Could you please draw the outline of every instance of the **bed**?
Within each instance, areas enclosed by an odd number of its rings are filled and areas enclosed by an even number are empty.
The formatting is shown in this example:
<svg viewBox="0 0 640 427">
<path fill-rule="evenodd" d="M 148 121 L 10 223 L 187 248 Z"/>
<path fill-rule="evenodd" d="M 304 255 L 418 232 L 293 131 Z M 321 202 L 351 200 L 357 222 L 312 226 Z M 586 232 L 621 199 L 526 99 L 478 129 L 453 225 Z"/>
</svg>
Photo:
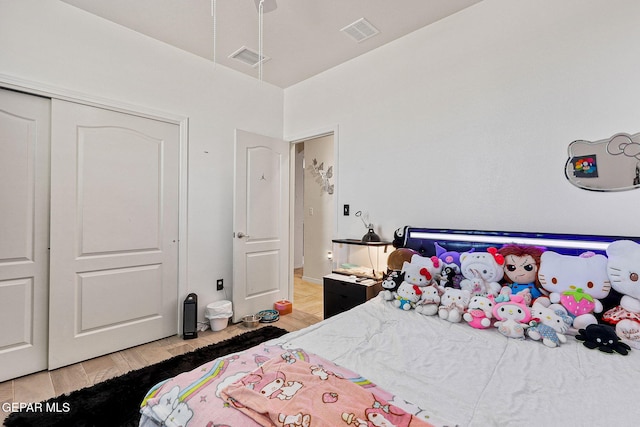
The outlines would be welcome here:
<svg viewBox="0 0 640 427">
<path fill-rule="evenodd" d="M 249 374 L 266 362 L 275 360 L 283 364 L 290 358 L 303 361 L 327 373 L 335 374 L 376 397 L 372 406 L 411 415 L 414 420 L 437 426 L 539 426 L 562 425 L 574 426 L 599 425 L 635 426 L 640 416 L 635 388 L 640 382 L 640 350 L 631 350 L 628 355 L 611 354 L 588 348 L 571 336 L 557 348 L 550 348 L 537 341 L 506 338 L 494 329 L 474 329 L 464 322 L 452 323 L 435 316 L 425 316 L 414 310 L 402 311 L 379 295 L 366 303 L 314 325 L 267 342 L 244 352 L 219 359 L 193 371 L 165 381 L 150 391 L 143 405 L 140 426 L 172 425 L 168 417 L 180 404 L 183 411 L 195 425 L 260 426 L 231 403 L 222 399 L 228 386 Z M 402 245 L 429 256 L 436 251 L 434 244 L 449 250 L 474 248 L 478 250 L 511 242 L 536 245 L 565 254 L 577 254 L 587 251 L 603 254 L 610 242 L 623 238 L 618 236 L 597 236 L 404 228 Z M 208 412 L 198 423 L 185 404 L 196 403 L 197 397 L 187 401 L 178 396 L 185 384 L 195 384 L 194 378 L 203 378 L 202 372 L 216 372 L 225 372 L 209 382 L 210 391 L 201 411 Z M 376 424 L 374 418 L 344 411 L 340 425 L 368 426 L 392 424 Z M 276 425 L 315 425 L 297 412 Z M 167 396 L 164 412 L 154 411 L 161 396 Z M 175 425 L 192 425 L 177 418 Z M 410 425 L 402 420 L 392 425 Z"/>
</svg>

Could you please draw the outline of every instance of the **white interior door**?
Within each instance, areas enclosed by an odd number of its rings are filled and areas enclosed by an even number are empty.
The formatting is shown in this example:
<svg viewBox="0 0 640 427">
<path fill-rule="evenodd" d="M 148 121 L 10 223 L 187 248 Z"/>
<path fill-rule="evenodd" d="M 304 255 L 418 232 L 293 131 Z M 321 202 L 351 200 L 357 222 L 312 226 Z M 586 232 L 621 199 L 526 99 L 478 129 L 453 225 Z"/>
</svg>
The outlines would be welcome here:
<svg viewBox="0 0 640 427">
<path fill-rule="evenodd" d="M 284 141 L 236 129 L 235 138 L 234 226 L 233 253 L 233 322 L 239 322 L 242 316 L 273 308 L 273 303 L 281 298 L 289 298 L 289 144 Z"/>
<path fill-rule="evenodd" d="M 49 369 L 55 368 L 171 335 L 176 333 L 178 306 L 178 249 L 179 129 L 177 125 L 64 101 L 52 100 L 51 192 L 50 341 Z"/>
<path fill-rule="evenodd" d="M 49 158 L 50 100 L 38 97 L 0 89 L 0 382 L 47 368 L 48 294 L 49 195 Z"/>
</svg>

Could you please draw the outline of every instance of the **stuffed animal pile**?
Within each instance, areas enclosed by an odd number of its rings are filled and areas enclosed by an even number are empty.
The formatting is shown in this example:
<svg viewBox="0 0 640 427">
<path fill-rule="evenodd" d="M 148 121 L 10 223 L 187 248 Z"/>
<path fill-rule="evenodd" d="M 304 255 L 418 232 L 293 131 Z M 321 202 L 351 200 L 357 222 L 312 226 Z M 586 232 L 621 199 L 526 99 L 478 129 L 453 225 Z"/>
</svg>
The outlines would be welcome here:
<svg viewBox="0 0 640 427">
<path fill-rule="evenodd" d="M 588 252 L 577 256 L 563 255 L 543 248 L 510 244 L 499 248 L 489 248 L 485 251 L 454 252 L 445 250 L 436 244 L 436 257 L 423 257 L 416 253 L 404 261 L 400 270 L 390 269 L 383 282 L 383 298 L 402 310 L 413 310 L 425 316 L 435 316 L 453 323 L 464 322 L 476 329 L 495 329 L 509 339 L 532 339 L 552 348 L 567 342 L 567 334 L 584 342 L 585 347 L 610 352 L 612 348 L 620 354 L 626 354 L 626 349 L 640 349 L 640 244 L 629 240 L 618 240 L 609 245 L 605 256 Z M 612 289 L 621 295 L 620 302 L 604 312 L 602 300 L 608 297 Z M 608 337 L 608 345 L 599 345 L 602 337 Z"/>
</svg>

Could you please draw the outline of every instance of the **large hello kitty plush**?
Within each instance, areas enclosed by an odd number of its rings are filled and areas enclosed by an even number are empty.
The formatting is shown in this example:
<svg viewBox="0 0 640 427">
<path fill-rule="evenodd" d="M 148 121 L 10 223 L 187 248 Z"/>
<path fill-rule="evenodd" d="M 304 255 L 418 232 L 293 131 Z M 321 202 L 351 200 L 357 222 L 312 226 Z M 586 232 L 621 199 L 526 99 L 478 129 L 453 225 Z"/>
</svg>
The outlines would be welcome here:
<svg viewBox="0 0 640 427">
<path fill-rule="evenodd" d="M 405 269 L 405 265 L 403 263 L 403 270 L 405 273 L 405 281 L 409 281 L 420 286 L 427 286 L 436 281 L 442 270 L 443 264 L 441 260 L 435 256 L 428 257 L 424 257 L 418 254 L 416 254 L 411 257 L 410 265 L 418 267 L 412 268 L 410 272 Z M 420 282 L 414 282 L 411 277 L 406 277 L 410 274 L 418 274 L 426 279 L 420 278 Z"/>
<path fill-rule="evenodd" d="M 468 291 L 473 295 L 479 295 L 483 296 L 490 295 L 497 296 L 501 289 L 499 282 L 503 277 L 504 273 L 503 267 L 504 259 L 498 252 L 496 248 L 487 248 L 487 252 L 464 252 L 460 257 L 462 274 L 465 278 L 460 283 L 460 288 Z"/>
<path fill-rule="evenodd" d="M 602 320 L 615 326 L 617 334 L 621 341 L 636 349 L 640 349 L 640 245 L 635 242 L 626 240 L 612 242 L 608 247 L 607 252 L 608 259 L 607 272 L 613 289 L 623 295 L 620 301 L 620 305 L 604 313 Z"/>
<path fill-rule="evenodd" d="M 452 288 L 446 288 L 443 295 L 442 294 L 440 305 L 438 309 L 438 314 L 440 318 L 455 323 L 460 322 L 470 300 L 471 296 L 470 292 L 468 290 L 464 290 Z"/>
<path fill-rule="evenodd" d="M 606 298 L 612 288 L 607 272 L 607 256 L 589 253 L 578 256 L 563 255 L 550 251 L 545 251 L 541 256 L 541 264 L 539 272 L 539 279 L 542 286 L 549 294 L 549 300 L 553 303 L 560 303 L 573 318 L 573 328 L 571 332 L 574 336 L 578 329 L 583 329 L 590 324 L 596 324 L 597 320 L 593 313 L 600 313 L 603 309 L 600 299 Z"/>
</svg>

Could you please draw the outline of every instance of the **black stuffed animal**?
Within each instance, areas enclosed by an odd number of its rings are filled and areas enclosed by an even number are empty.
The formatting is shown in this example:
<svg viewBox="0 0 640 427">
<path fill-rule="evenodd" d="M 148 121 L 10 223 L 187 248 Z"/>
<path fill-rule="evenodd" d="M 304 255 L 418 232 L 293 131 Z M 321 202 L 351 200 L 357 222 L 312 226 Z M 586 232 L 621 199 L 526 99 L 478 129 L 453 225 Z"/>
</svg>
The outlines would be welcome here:
<svg viewBox="0 0 640 427">
<path fill-rule="evenodd" d="M 382 285 L 383 289 L 391 292 L 395 292 L 404 279 L 404 273 L 400 271 L 390 270 L 387 274 L 383 274 L 383 278 Z"/>
<path fill-rule="evenodd" d="M 583 329 L 579 329 L 576 339 L 583 342 L 584 346 L 590 349 L 594 349 L 596 348 L 603 352 L 610 353 L 616 352 L 626 356 L 631 349 L 630 346 L 623 342 L 621 342 L 615 332 L 614 328 L 608 325 L 598 324 L 592 324 Z"/>
<path fill-rule="evenodd" d="M 394 233 L 394 238 L 392 243 L 393 247 L 397 248 L 401 248 L 404 247 L 405 242 L 407 233 L 410 226 L 404 226 L 404 227 L 396 229 Z"/>
</svg>

